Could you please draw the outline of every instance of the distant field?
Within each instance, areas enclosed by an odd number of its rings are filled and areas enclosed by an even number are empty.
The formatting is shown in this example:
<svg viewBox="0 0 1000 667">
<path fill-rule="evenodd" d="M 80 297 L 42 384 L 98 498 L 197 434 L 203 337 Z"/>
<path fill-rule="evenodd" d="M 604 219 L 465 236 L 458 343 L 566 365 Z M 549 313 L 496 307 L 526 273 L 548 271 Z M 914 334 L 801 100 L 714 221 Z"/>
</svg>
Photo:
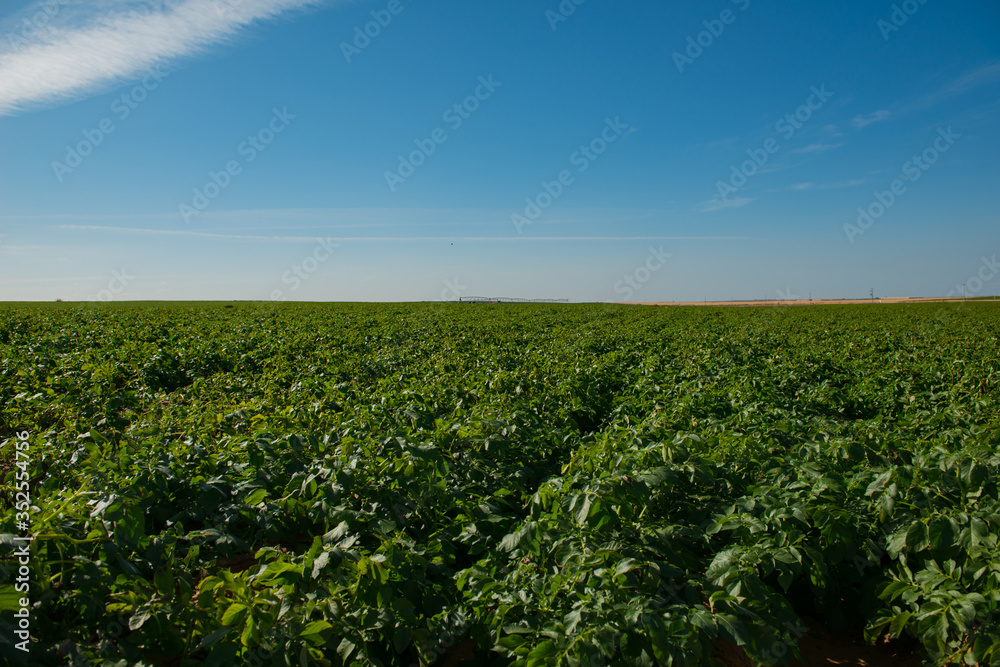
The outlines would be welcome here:
<svg viewBox="0 0 1000 667">
<path fill-rule="evenodd" d="M 973 301 L 987 301 L 1000 302 L 1000 297 L 992 296 L 956 298 L 908 297 L 887 297 L 871 299 L 789 299 L 728 301 L 676 302 L 659 302 L 645 303 L 639 305 L 680 306 L 735 306 L 739 307 L 748 306 L 792 306 L 815 305 L 844 305 L 915 304 L 942 303 L 955 303 Z"/>
<path fill-rule="evenodd" d="M 992 303 L 927 303 L 881 309 L 851 304 L 826 308 L 643 308 L 605 305 L 81 304 L 0 304 L 0 468 L 5 476 L 0 501 L 5 558 L 0 565 L 0 656 L 10 664 L 25 664 L 12 623 L 22 597 L 30 597 L 30 664 L 187 665 L 630 665 L 785 664 L 822 634 L 831 646 L 876 641 L 888 664 L 996 664 L 1000 659 L 1000 310 Z M 13 589 L 19 575 L 14 537 L 32 533 L 29 593 Z M 16 508 L 19 479 L 26 480 L 30 501 Z"/>
</svg>

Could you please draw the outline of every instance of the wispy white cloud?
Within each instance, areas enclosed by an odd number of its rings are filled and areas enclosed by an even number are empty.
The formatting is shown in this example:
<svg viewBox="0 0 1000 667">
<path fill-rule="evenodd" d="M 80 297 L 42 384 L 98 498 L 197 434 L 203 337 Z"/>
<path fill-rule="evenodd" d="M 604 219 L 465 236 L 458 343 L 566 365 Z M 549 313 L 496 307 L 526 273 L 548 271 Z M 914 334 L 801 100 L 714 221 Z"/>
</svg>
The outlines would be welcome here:
<svg viewBox="0 0 1000 667">
<path fill-rule="evenodd" d="M 980 87 L 1000 80 L 1000 62 L 995 62 L 978 68 L 959 77 L 948 84 L 920 98 L 906 107 L 905 111 L 918 110 L 940 103 L 958 95 L 968 92 Z"/>
<path fill-rule="evenodd" d="M 924 109 L 980 87 L 1000 81 L 1000 61 L 982 66 L 959 77 L 929 93 L 913 101 L 896 107 L 892 110 L 882 109 L 869 113 L 856 115 L 844 126 L 833 124 L 826 125 L 823 129 L 833 137 L 844 137 L 847 129 L 859 130 L 876 123 L 881 122 L 893 116 L 898 116 Z M 817 144 L 792 152 L 808 152 L 812 150 L 827 150 L 844 144 L 831 145 Z"/>
<path fill-rule="evenodd" d="M 852 119 L 851 124 L 856 128 L 860 129 L 872 124 L 882 121 L 891 116 L 891 112 L 887 110 L 883 109 L 867 114 L 859 114 Z"/>
<path fill-rule="evenodd" d="M 865 183 L 865 179 L 853 179 L 846 181 L 819 185 L 818 189 L 836 189 L 850 187 L 854 187 L 862 185 Z"/>
<path fill-rule="evenodd" d="M 861 179 L 834 183 L 827 183 L 819 184 L 815 182 L 805 182 L 797 183 L 782 187 L 769 188 L 766 192 L 771 193 L 777 193 L 789 191 L 796 191 L 821 190 L 834 189 L 857 186 L 863 184 L 865 181 Z"/>
<path fill-rule="evenodd" d="M 58 248 L 54 246 L 36 245 L 21 245 L 5 244 L 0 249 L 0 254 L 7 255 L 15 255 L 19 254 L 24 255 L 45 251 L 49 251 Z"/>
<path fill-rule="evenodd" d="M 0 279 L 0 284 L 10 285 L 19 284 L 25 284 L 74 281 L 82 281 L 107 280 L 107 274 L 103 275 L 83 276 L 55 276 L 33 277 L 28 278 L 22 277 L 11 279 Z"/>
<path fill-rule="evenodd" d="M 482 226 L 509 225 L 510 210 L 506 208 L 366 208 L 304 208 L 206 211 L 202 214 L 200 230 L 212 224 L 224 225 L 226 231 L 265 229 L 272 229 L 278 226 L 286 230 L 348 228 Z M 178 217 L 175 211 L 170 213 L 116 214 L 90 214 L 86 213 L 13 215 L 0 213 L 0 223 L 43 224 L 96 224 L 120 222 L 122 227 L 165 225 L 169 228 L 176 228 Z M 649 221 L 659 220 L 670 213 L 669 209 L 607 208 L 596 207 L 584 208 L 568 207 L 552 213 L 553 217 L 547 218 L 546 225 L 567 224 L 576 225 Z"/>
<path fill-rule="evenodd" d="M 814 143 L 801 148 L 796 149 L 791 152 L 793 154 L 797 154 L 818 153 L 837 148 L 843 145 L 843 143 L 828 144 L 820 143 Z"/>
<path fill-rule="evenodd" d="M 756 200 L 748 197 L 730 199 L 725 201 L 717 197 L 702 203 L 702 212 L 712 212 L 725 209 L 742 207 Z"/>
<path fill-rule="evenodd" d="M 948 87 L 945 92 L 951 94 L 959 94 L 997 80 L 1000 79 L 1000 62 L 996 62 L 979 68 L 959 78 Z"/>
<path fill-rule="evenodd" d="M 21 112 L 39 106 L 81 98 L 104 90 L 117 83 L 143 76 L 146 71 L 198 53 L 215 44 L 227 42 L 252 23 L 275 18 L 289 11 L 322 4 L 322 0 L 62 0 L 58 2 L 36 2 L 4 22 L 10 27 L 0 45 L 0 116 Z M 43 25 L 32 25 L 31 18 L 52 4 L 60 9 Z"/>
<path fill-rule="evenodd" d="M 743 240 L 748 237 L 736 236 L 536 236 L 471 237 L 455 236 L 418 236 L 402 237 L 380 236 L 367 236 L 365 237 L 329 237 L 322 240 L 334 242 L 382 242 L 386 243 L 431 241 L 438 242 L 448 241 L 475 242 L 529 242 L 552 241 L 658 241 L 681 240 Z M 193 231 L 87 225 L 58 225 L 58 229 L 80 231 L 109 232 L 121 234 L 179 236 L 273 243 L 316 243 L 317 236 L 286 236 L 243 235 Z"/>
<path fill-rule="evenodd" d="M 822 128 L 833 137 L 845 137 L 847 126 L 854 130 L 859 130 L 876 123 L 881 122 L 893 116 L 899 116 L 921 110 L 943 102 L 951 98 L 1000 81 L 1000 62 L 993 62 L 979 67 L 912 101 L 893 108 L 893 110 L 882 109 L 869 113 L 856 115 L 846 125 L 830 124 Z M 829 146 L 822 144 L 816 144 L 792 152 L 808 152 L 812 150 L 827 150 L 843 144 L 836 144 Z"/>
</svg>

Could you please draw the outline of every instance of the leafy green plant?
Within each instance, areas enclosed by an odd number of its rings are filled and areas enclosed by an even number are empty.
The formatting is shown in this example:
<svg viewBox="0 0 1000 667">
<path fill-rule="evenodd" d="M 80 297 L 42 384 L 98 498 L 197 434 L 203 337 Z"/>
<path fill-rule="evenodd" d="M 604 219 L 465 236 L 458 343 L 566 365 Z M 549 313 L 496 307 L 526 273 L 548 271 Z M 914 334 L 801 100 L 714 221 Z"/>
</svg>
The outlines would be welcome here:
<svg viewBox="0 0 1000 667">
<path fill-rule="evenodd" d="M 1000 664 L 1000 488 L 997 315 L 993 305 L 922 306 L 785 309 L 642 309 L 614 306 L 468 305 L 124 304 L 6 304 L 0 307 L 0 540 L 7 555 L 0 563 L 0 656 L 15 661 L 10 613 L 15 607 L 15 484 L 20 473 L 31 488 L 31 664 L 240 665 L 707 665 L 723 643 L 737 645 L 760 664 L 787 664 L 798 655 L 805 616 L 872 642 L 908 638 L 932 664 Z M 17 465 L 11 446 L 18 430 L 30 432 L 30 460 Z"/>
</svg>

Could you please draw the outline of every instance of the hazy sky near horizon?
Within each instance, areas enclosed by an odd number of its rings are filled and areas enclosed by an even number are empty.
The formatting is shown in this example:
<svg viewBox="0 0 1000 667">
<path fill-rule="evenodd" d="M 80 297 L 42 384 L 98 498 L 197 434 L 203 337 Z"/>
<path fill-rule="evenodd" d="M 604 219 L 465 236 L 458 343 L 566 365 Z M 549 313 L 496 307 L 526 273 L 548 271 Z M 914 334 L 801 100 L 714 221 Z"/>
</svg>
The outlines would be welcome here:
<svg viewBox="0 0 1000 667">
<path fill-rule="evenodd" d="M 0 300 L 260 299 L 351 301 L 453 300 L 460 296 L 566 298 L 575 301 L 667 301 L 803 297 L 940 296 L 965 286 L 980 295 L 1000 294 L 1000 187 L 1000 5 L 986 0 L 786 4 L 753 0 L 612 3 L 605 0 L 529 0 L 506 3 L 404 0 L 12 0 L 0 11 Z"/>
</svg>

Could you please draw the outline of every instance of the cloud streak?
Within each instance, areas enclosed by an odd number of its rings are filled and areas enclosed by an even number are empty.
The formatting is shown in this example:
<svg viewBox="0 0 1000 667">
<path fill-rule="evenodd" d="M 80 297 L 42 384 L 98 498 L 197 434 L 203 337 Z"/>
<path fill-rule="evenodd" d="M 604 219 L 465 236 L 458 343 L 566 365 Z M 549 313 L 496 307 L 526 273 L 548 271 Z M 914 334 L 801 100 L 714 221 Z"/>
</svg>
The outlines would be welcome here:
<svg viewBox="0 0 1000 667">
<path fill-rule="evenodd" d="M 536 237 L 522 236 L 492 237 L 431 236 L 388 237 L 370 236 L 366 237 L 333 237 L 325 240 L 339 242 L 368 242 L 405 243 L 431 241 L 436 242 L 450 241 L 473 242 L 548 242 L 571 241 L 657 241 L 680 240 L 747 240 L 746 236 L 558 236 Z M 181 230 L 170 230 L 143 228 L 129 228 L 93 225 L 58 225 L 58 229 L 76 231 L 109 232 L 124 234 L 180 236 L 275 243 L 316 243 L 317 236 L 276 236 L 227 234 Z"/>
<path fill-rule="evenodd" d="M 707 213 L 732 208 L 736 208 L 744 206 L 754 201 L 755 198 L 744 197 L 725 200 L 715 197 L 702 203 L 702 212 Z"/>
<path fill-rule="evenodd" d="M 908 106 L 906 110 L 919 110 L 945 101 L 956 96 L 972 91 L 983 86 L 992 84 L 1000 80 L 1000 62 L 994 62 L 975 69 L 956 79 L 947 85 L 925 96 Z"/>
<path fill-rule="evenodd" d="M 288 12 L 322 4 L 324 0 L 118 0 L 93 1 L 67 0 L 56 5 L 59 9 L 45 25 L 32 25 L 31 19 L 53 2 L 37 2 L 10 19 L 7 24 L 21 26 L 8 32 L 0 44 L 0 116 L 15 114 L 41 106 L 83 98 L 121 82 L 141 77 L 146 71 L 201 52 L 212 45 L 232 40 L 242 30 L 253 23 L 276 18 Z"/>
<path fill-rule="evenodd" d="M 860 129 L 872 124 L 882 121 L 891 116 L 891 112 L 883 109 L 869 114 L 859 114 L 852 119 L 851 123 L 855 128 Z"/>
<path fill-rule="evenodd" d="M 791 151 L 792 154 L 799 154 L 818 153 L 837 148 L 844 145 L 842 141 L 841 143 L 830 144 L 818 143 L 811 144 Z"/>
</svg>

